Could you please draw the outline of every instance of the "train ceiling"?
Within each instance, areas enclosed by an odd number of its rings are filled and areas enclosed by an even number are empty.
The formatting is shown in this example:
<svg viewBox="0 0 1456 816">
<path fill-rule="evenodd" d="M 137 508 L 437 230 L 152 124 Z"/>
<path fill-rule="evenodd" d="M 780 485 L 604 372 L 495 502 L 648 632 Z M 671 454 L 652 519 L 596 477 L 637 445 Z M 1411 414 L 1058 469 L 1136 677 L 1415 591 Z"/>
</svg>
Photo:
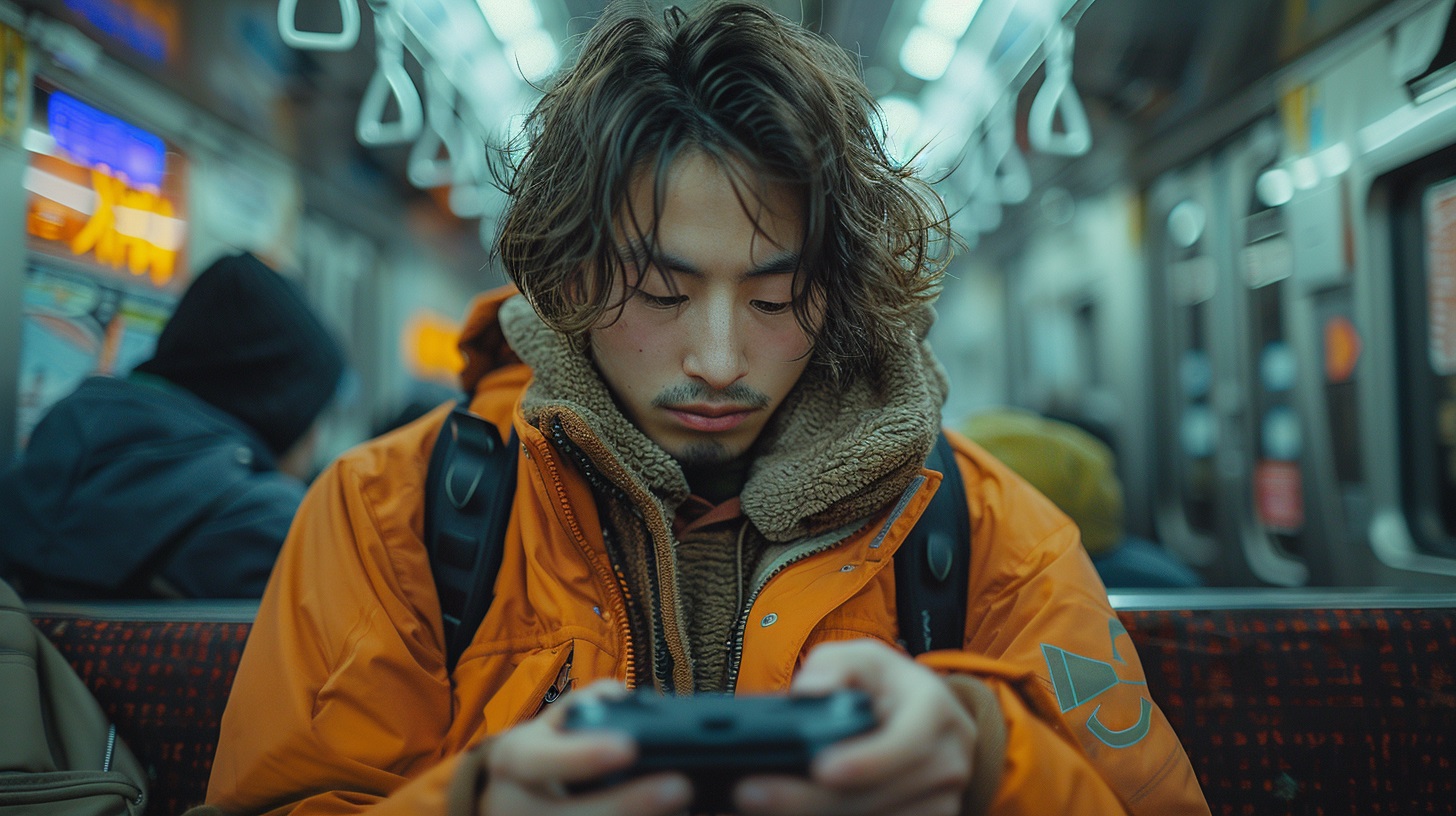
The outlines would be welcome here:
<svg viewBox="0 0 1456 816">
<path fill-rule="evenodd" d="M 292 157 L 308 171 L 343 188 L 372 187 L 433 200 L 455 220 L 482 222 L 483 237 L 502 201 L 488 182 L 482 143 L 507 135 L 537 94 L 536 88 L 601 10 L 602 0 L 208 0 L 27 0 L 21 4 L 70 25 L 112 55 Z M 862 57 L 867 84 L 883 104 L 892 141 L 901 153 L 924 147 L 921 159 L 933 175 L 948 173 L 938 187 L 956 214 L 956 225 L 971 241 L 1001 225 L 1005 209 L 1019 207 L 1050 184 L 1076 197 L 1124 176 L 1131 147 L 1275 69 L 1293 50 L 1289 17 L 1298 0 L 1172 2 L 1158 0 L 767 0 L 778 12 L 809 25 Z M 142 8 L 171 8 L 177 31 L 163 31 L 164 43 L 138 38 Z M 1379 5 L 1379 0 L 1326 0 L 1346 21 Z"/>
</svg>

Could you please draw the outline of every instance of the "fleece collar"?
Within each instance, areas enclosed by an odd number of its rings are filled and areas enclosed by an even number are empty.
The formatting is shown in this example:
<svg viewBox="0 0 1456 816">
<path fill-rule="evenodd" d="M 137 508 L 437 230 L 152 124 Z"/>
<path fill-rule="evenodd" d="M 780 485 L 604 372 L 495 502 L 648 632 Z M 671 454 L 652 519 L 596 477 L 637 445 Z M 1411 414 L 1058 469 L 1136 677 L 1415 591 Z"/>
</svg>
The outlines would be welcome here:
<svg viewBox="0 0 1456 816">
<path fill-rule="evenodd" d="M 811 364 L 764 430 L 740 497 L 744 513 L 768 541 L 787 542 L 869 517 L 900 496 L 922 466 L 940 428 L 940 412 L 947 390 L 945 375 L 923 338 L 931 319 L 928 311 L 917 327 L 907 329 L 902 347 L 888 366 L 845 387 L 834 384 L 824 366 Z M 544 324 L 524 297 L 516 296 L 503 303 L 499 313 L 500 325 L 510 346 L 535 375 L 521 403 L 528 422 L 539 425 L 542 418 L 565 408 L 589 424 L 605 447 L 658 499 L 668 520 L 690 491 L 678 462 L 632 424 L 618 407 L 589 357 L 562 335 Z"/>
</svg>

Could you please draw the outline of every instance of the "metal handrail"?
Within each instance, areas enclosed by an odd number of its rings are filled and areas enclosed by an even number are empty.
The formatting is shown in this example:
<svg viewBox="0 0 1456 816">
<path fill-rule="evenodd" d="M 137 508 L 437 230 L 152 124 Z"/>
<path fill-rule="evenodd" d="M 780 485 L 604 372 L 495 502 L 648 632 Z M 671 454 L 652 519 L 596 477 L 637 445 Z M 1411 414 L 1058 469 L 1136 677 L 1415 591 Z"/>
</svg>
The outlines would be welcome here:
<svg viewBox="0 0 1456 816">
<path fill-rule="evenodd" d="M 1330 609 L 1456 609 L 1456 592 L 1420 591 L 1389 587 L 1261 588 L 1210 587 L 1197 589 L 1109 589 L 1110 604 L 1118 611 L 1188 611 Z"/>
</svg>

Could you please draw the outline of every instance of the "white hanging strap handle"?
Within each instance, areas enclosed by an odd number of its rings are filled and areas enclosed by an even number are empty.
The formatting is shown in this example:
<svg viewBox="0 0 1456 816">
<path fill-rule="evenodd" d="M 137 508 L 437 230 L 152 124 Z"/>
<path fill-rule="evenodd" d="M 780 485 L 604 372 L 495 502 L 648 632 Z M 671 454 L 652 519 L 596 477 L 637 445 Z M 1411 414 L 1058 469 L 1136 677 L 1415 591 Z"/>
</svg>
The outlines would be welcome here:
<svg viewBox="0 0 1456 816">
<path fill-rule="evenodd" d="M 963 210 L 960 220 L 969 227 L 964 232 L 986 233 L 998 228 L 1002 220 L 1002 207 L 995 188 L 994 168 L 989 165 L 987 158 L 987 141 L 983 134 L 968 140 L 955 174 L 964 197 Z"/>
<path fill-rule="evenodd" d="M 1046 40 L 1046 71 L 1045 80 L 1032 103 L 1028 118 L 1028 136 L 1033 147 L 1041 152 L 1065 156 L 1079 156 L 1085 154 L 1091 147 L 1090 125 L 1084 108 L 1072 83 L 1072 65 L 1073 33 L 1070 27 L 1060 23 L 1053 26 Z M 1063 129 L 1060 133 L 1055 130 L 1055 119 L 1060 112 Z"/>
<path fill-rule="evenodd" d="M 998 103 L 988 119 L 986 135 L 986 151 L 990 162 L 995 191 L 1000 201 L 1005 204 L 1018 204 L 1030 197 L 1032 182 L 1028 166 L 1015 141 L 1015 96 Z"/>
<path fill-rule="evenodd" d="M 423 111 L 419 94 L 404 65 L 404 44 L 392 12 L 382 9 L 375 17 L 377 68 L 370 80 L 360 107 L 356 124 L 356 134 L 359 141 L 368 146 L 401 144 L 415 139 L 421 132 L 423 125 Z M 399 107 L 399 119 L 393 122 L 384 122 L 383 117 L 387 104 L 392 97 Z"/>
<path fill-rule="evenodd" d="M 459 141 L 460 125 L 454 109 L 455 88 L 439 64 L 435 63 L 425 67 L 426 126 L 412 147 L 408 158 L 407 174 L 411 183 L 423 189 L 454 183 L 453 159 L 460 154 Z"/>
<path fill-rule="evenodd" d="M 448 204 L 452 213 L 461 218 L 481 217 L 486 209 L 488 162 L 484 140 L 467 127 L 462 126 L 460 130 L 461 135 L 460 152 L 456 158 L 456 167 L 453 185 L 449 191 Z"/>
<path fill-rule="evenodd" d="M 356 0 L 338 0 L 342 22 L 341 30 L 337 33 L 304 31 L 298 29 L 296 23 L 296 12 L 299 0 L 280 0 L 277 15 L 277 23 L 281 38 L 289 46 L 296 49 L 331 51 L 344 51 L 353 48 L 357 42 L 360 29 L 360 13 Z"/>
<path fill-rule="evenodd" d="M 981 179 L 973 192 L 969 203 L 979 232 L 988 233 L 997 229 L 1003 221 L 1003 208 L 995 174 L 994 157 L 989 155 L 989 144 L 984 136 L 974 150 L 979 155 L 978 164 Z"/>
</svg>

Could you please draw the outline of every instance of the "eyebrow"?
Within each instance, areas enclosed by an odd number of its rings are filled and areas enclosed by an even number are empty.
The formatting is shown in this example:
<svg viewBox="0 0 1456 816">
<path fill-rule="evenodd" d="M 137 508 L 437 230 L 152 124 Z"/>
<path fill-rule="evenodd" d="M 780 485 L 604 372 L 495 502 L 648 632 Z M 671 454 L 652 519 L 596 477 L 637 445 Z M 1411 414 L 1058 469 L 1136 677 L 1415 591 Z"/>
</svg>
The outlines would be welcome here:
<svg viewBox="0 0 1456 816">
<path fill-rule="evenodd" d="M 670 253 L 659 251 L 649 253 L 641 243 L 634 241 L 619 248 L 623 256 L 642 266 L 645 261 L 674 273 L 695 277 L 702 277 L 704 272 L 688 261 Z M 751 278 L 772 275 L 793 273 L 800 265 L 801 259 L 798 253 L 785 250 L 748 270 L 742 277 Z"/>
</svg>

